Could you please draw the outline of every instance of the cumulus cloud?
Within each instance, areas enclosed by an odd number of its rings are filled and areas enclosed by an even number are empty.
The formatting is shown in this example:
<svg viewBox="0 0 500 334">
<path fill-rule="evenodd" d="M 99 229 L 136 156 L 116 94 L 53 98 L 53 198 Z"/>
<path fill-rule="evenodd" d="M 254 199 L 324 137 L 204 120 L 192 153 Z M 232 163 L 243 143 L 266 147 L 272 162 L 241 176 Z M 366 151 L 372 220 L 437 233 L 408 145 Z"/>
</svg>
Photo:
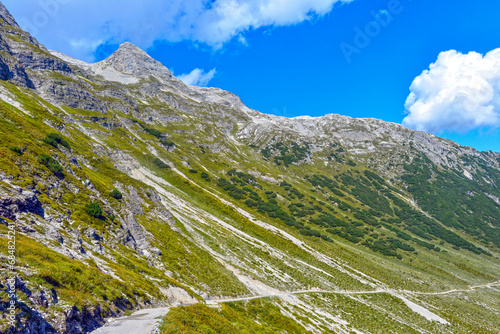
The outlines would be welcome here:
<svg viewBox="0 0 500 334">
<path fill-rule="evenodd" d="M 443 52 L 439 55 L 437 61 L 414 80 L 410 88 L 411 92 L 407 99 L 405 106 L 408 115 L 403 121 L 403 125 L 418 130 L 434 133 L 449 131 L 464 133 L 477 128 L 491 128 L 500 126 L 500 49 L 496 49 L 484 55 L 474 52 L 463 54 L 454 50 Z"/>
<path fill-rule="evenodd" d="M 216 73 L 216 69 L 215 68 L 209 71 L 210 72 L 205 72 L 202 70 L 198 68 L 197 68 L 187 74 L 183 74 L 176 77 L 185 83 L 185 84 L 195 86 L 207 86 L 207 85 L 211 79 L 212 80 Z"/>
<path fill-rule="evenodd" d="M 29 31 L 50 47 L 90 61 L 95 50 L 95 45 L 99 43 L 114 43 L 119 44 L 125 41 L 129 41 L 143 48 L 149 48 L 156 40 L 166 40 L 174 42 L 188 40 L 218 48 L 235 37 L 241 42 L 245 41 L 244 32 L 262 27 L 293 25 L 322 16 L 330 12 L 335 3 L 347 3 L 354 0 L 166 0 L 49 0 L 3 0 L 4 4 L 14 15 L 22 27 Z"/>
</svg>

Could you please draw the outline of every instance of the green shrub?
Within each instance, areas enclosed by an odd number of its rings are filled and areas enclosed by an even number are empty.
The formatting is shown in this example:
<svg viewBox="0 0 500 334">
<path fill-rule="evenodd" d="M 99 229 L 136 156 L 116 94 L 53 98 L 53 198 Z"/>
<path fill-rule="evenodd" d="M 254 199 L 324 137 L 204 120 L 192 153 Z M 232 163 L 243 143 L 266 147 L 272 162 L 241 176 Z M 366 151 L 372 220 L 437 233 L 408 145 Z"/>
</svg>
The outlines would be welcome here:
<svg viewBox="0 0 500 334">
<path fill-rule="evenodd" d="M 175 143 L 173 142 L 168 141 L 164 140 L 160 140 L 160 143 L 164 146 L 169 148 L 175 146 Z"/>
<path fill-rule="evenodd" d="M 109 196 L 118 200 L 121 200 L 123 196 L 122 197 L 122 193 L 119 190 L 115 189 L 113 190 L 109 193 Z"/>
<path fill-rule="evenodd" d="M 9 147 L 9 151 L 10 149 L 11 151 L 20 155 L 24 154 L 23 153 L 22 149 L 18 147 Z"/>
<path fill-rule="evenodd" d="M 155 129 L 147 127 L 147 126 L 141 123 L 138 124 L 143 128 L 144 132 L 145 131 L 151 135 L 157 138 L 161 138 L 162 137 L 162 133 L 159 131 Z"/>
<path fill-rule="evenodd" d="M 162 136 L 161 132 L 155 129 L 147 128 L 144 130 L 146 131 L 150 134 L 158 138 L 160 138 Z"/>
<path fill-rule="evenodd" d="M 245 202 L 245 204 L 249 207 L 257 207 L 258 205 L 258 203 L 250 199 L 247 199 Z"/>
<path fill-rule="evenodd" d="M 171 167 L 168 165 L 158 158 L 157 157 L 154 161 L 154 164 L 158 167 L 162 169 L 168 169 Z"/>
<path fill-rule="evenodd" d="M 48 144 L 56 148 L 58 147 L 58 144 L 53 138 L 47 137 L 43 140 L 46 144 Z"/>
<path fill-rule="evenodd" d="M 85 207 L 85 212 L 91 216 L 95 218 L 97 218 L 101 219 L 103 216 L 103 212 L 101 207 L 99 203 L 95 202 L 88 204 Z"/>
<path fill-rule="evenodd" d="M 228 180 L 224 178 L 219 178 L 221 179 L 218 179 L 217 185 L 223 189 L 227 191 L 231 191 L 234 190 L 235 186 L 231 184 Z"/>
<path fill-rule="evenodd" d="M 320 237 L 326 241 L 331 242 L 333 242 L 333 240 L 329 237 L 327 235 L 321 234 L 321 235 Z"/>
<path fill-rule="evenodd" d="M 304 235 L 307 236 L 312 236 L 321 237 L 321 233 L 319 231 L 312 229 L 301 229 L 300 228 L 299 233 Z"/>
<path fill-rule="evenodd" d="M 194 169 L 190 169 L 189 172 L 194 174 L 198 173 L 198 171 Z"/>
<path fill-rule="evenodd" d="M 63 146 L 69 150 L 70 152 L 71 150 L 71 148 L 68 142 L 59 134 L 55 133 L 52 133 L 48 135 L 47 136 L 43 141 L 48 144 L 56 148 L 58 148 L 58 146 L 59 144 Z"/>
<path fill-rule="evenodd" d="M 62 166 L 53 158 L 45 154 L 42 154 L 39 158 L 39 163 L 47 167 L 54 175 L 59 176 L 64 176 L 64 170 Z"/>
</svg>

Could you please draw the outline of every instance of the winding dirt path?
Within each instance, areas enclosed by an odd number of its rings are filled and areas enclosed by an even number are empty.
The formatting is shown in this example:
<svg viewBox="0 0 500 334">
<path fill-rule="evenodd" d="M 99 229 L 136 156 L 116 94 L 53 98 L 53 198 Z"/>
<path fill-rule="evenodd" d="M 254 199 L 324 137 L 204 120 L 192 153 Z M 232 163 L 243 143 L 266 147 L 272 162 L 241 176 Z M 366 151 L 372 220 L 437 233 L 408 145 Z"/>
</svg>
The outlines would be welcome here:
<svg viewBox="0 0 500 334">
<path fill-rule="evenodd" d="M 207 305 L 213 305 L 230 302 L 246 301 L 265 298 L 278 297 L 284 297 L 303 294 L 330 294 L 349 295 L 372 294 L 388 293 L 394 295 L 402 294 L 419 295 L 443 295 L 462 292 L 471 292 L 477 289 L 486 288 L 491 288 L 500 286 L 500 281 L 487 284 L 472 286 L 466 289 L 456 289 L 440 292 L 418 292 L 406 290 L 390 290 L 382 289 L 367 291 L 330 291 L 318 289 L 306 290 L 302 290 L 272 294 L 238 298 L 224 299 L 218 299 L 206 300 Z M 151 334 L 157 324 L 168 312 L 170 308 L 158 308 L 154 309 L 147 309 L 139 311 L 130 316 L 117 319 L 108 325 L 93 332 L 90 334 Z"/>
<path fill-rule="evenodd" d="M 482 288 L 490 288 L 500 286 L 500 281 L 496 281 L 498 282 L 494 282 L 486 284 L 481 285 L 471 286 L 469 288 L 465 289 L 457 289 L 441 292 L 418 292 L 403 290 L 401 290 L 401 292 L 418 295 L 444 295 L 459 292 L 469 292 Z"/>
<path fill-rule="evenodd" d="M 394 290 L 382 289 L 363 291 L 342 291 L 336 290 L 334 291 L 318 289 L 293 291 L 289 292 L 285 292 L 278 294 L 272 294 L 248 297 L 229 299 L 220 299 L 206 300 L 207 304 L 216 304 L 228 302 L 244 301 L 274 297 L 284 297 L 292 295 L 307 294 L 317 293 L 324 294 L 356 295 L 363 294 L 374 294 L 385 293 L 396 294 L 398 293 L 414 295 L 444 295 L 459 292 L 470 292 L 476 289 L 500 286 L 500 281 L 490 283 L 481 285 L 471 286 L 466 289 L 456 289 L 440 292 L 420 292 L 405 290 Z"/>
<path fill-rule="evenodd" d="M 130 316 L 117 319 L 111 323 L 107 324 L 107 325 L 92 332 L 91 334 L 151 334 L 160 320 L 167 314 L 170 309 L 168 308 L 156 308 L 154 309 L 146 309 L 138 311 Z"/>
</svg>

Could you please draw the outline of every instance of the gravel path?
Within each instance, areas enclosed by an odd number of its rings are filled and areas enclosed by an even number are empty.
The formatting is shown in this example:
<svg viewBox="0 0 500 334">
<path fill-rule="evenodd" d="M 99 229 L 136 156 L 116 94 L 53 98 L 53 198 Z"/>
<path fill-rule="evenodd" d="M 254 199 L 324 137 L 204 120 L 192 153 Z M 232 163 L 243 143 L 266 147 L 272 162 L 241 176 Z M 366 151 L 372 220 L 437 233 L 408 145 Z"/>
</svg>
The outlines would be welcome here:
<svg viewBox="0 0 500 334">
<path fill-rule="evenodd" d="M 420 306 L 411 302 L 405 298 L 396 294 L 397 292 L 418 295 L 441 295 L 459 292 L 468 292 L 483 288 L 490 288 L 500 286 L 500 281 L 488 284 L 473 286 L 463 290 L 452 290 L 440 292 L 423 292 L 388 290 L 358 291 L 327 291 L 318 289 L 310 290 L 303 290 L 283 293 L 231 299 L 221 299 L 207 300 L 206 303 L 210 305 L 236 301 L 243 301 L 264 298 L 316 293 L 333 294 L 344 294 L 348 295 L 390 293 L 402 299 L 413 311 L 418 313 L 430 320 L 438 321 L 445 324 L 447 321 L 441 318 Z M 168 312 L 170 308 L 157 308 L 155 309 L 147 309 L 139 311 L 130 316 L 117 319 L 108 325 L 93 332 L 90 334 L 151 334 L 157 327 L 160 321 Z"/>
<path fill-rule="evenodd" d="M 137 312 L 130 316 L 117 319 L 113 322 L 103 327 L 92 332 L 91 334 L 151 334 L 163 316 L 167 314 L 170 308 L 157 308 L 155 309 L 145 309 Z"/>
</svg>

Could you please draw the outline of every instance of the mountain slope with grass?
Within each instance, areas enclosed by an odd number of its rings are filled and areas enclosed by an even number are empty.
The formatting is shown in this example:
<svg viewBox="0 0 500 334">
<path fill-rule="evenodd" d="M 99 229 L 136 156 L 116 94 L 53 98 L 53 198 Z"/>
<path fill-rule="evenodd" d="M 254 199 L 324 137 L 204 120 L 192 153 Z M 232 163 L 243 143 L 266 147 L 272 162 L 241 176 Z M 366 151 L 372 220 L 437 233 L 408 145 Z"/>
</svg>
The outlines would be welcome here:
<svg viewBox="0 0 500 334">
<path fill-rule="evenodd" d="M 500 326 L 500 289 L 493 283 L 500 281 L 500 153 L 480 152 L 438 137 L 374 119 L 355 119 L 338 115 L 289 119 L 263 114 L 247 108 L 237 96 L 219 89 L 187 86 L 173 76 L 168 69 L 128 42 L 104 61 L 91 65 L 49 50 L 20 28 L 4 6 L 0 4 L 0 251 L 3 279 L 16 274 L 17 308 L 14 328 L 2 317 L 0 331 L 8 333 L 88 333 L 105 324 L 107 318 L 121 316 L 142 308 L 177 306 L 167 316 L 161 328 L 165 333 L 211 330 L 218 333 L 254 332 L 321 333 L 495 333 Z M 9 226 L 16 226 L 16 264 L 13 273 L 7 264 Z M 9 304 L 7 281 L 1 281 L 0 308 L 5 313 Z M 253 296 L 270 296 L 259 300 L 244 299 Z M 286 292 L 309 291 L 297 296 Z"/>
</svg>

